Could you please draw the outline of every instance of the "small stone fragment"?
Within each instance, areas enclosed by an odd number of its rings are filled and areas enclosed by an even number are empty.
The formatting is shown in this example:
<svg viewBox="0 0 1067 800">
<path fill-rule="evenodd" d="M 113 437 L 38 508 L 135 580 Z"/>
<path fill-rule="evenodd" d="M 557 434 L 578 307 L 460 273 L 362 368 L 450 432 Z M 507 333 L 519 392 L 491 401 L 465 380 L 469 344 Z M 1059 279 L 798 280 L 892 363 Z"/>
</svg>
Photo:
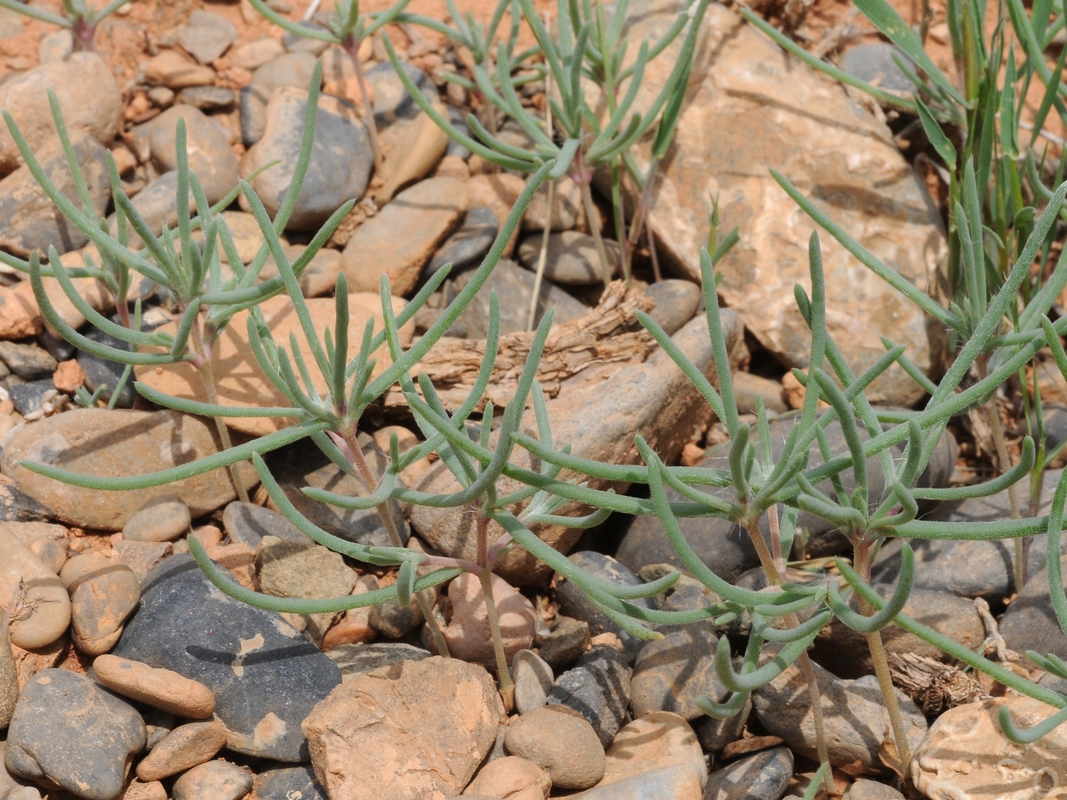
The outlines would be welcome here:
<svg viewBox="0 0 1067 800">
<path fill-rule="evenodd" d="M 211 85 L 215 82 L 216 75 L 210 67 L 199 65 L 173 50 L 166 50 L 146 61 L 143 67 L 145 78 L 150 84 L 165 86 L 172 89 L 181 89 L 185 87 Z"/>
<path fill-rule="evenodd" d="M 52 376 L 52 382 L 56 389 L 65 393 L 72 394 L 85 383 L 85 374 L 77 360 L 72 359 L 67 361 L 59 362 Z"/>
<path fill-rule="evenodd" d="M 215 709 L 215 698 L 209 689 L 200 682 L 187 678 L 171 670 L 151 667 L 140 662 L 105 654 L 97 657 L 92 664 L 96 680 L 113 691 L 137 701 L 180 717 L 199 719 L 210 717 Z"/>
</svg>

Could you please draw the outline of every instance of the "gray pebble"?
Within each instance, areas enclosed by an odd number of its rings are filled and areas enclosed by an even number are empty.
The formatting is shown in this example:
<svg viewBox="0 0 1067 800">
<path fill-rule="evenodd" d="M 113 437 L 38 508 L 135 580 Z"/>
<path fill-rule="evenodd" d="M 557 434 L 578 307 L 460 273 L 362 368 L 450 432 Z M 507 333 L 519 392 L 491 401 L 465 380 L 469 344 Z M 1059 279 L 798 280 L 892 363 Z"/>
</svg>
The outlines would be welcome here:
<svg viewBox="0 0 1067 800">
<path fill-rule="evenodd" d="M 515 707 L 520 715 L 546 705 L 548 696 L 553 686 L 554 680 L 552 668 L 532 650 L 521 650 L 513 657 L 511 666 L 512 676 L 515 686 Z"/>
</svg>

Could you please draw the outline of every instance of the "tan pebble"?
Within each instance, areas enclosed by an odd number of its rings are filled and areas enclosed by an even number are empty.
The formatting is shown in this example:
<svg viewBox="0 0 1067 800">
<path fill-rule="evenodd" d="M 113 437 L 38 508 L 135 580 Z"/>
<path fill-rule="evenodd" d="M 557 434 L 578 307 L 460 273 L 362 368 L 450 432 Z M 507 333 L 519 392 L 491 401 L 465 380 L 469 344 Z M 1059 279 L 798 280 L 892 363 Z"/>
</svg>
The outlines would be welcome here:
<svg viewBox="0 0 1067 800">
<path fill-rule="evenodd" d="M 222 760 L 215 760 L 192 768 L 175 781 L 172 791 L 173 800 L 239 800 L 252 790 L 252 773 L 247 769 Z"/>
<path fill-rule="evenodd" d="M 449 177 L 464 180 L 471 176 L 470 170 L 466 162 L 458 156 L 452 155 L 446 155 L 438 164 L 433 173 L 433 177 Z"/>
<path fill-rule="evenodd" d="M 144 75 L 149 84 L 166 86 L 172 89 L 177 89 L 195 86 L 213 85 L 215 81 L 215 72 L 209 67 L 199 65 L 185 58 L 175 51 L 167 50 L 148 60 L 144 65 Z"/>
<path fill-rule="evenodd" d="M 192 534 L 204 548 L 206 550 L 210 550 L 221 545 L 223 534 L 221 530 L 216 526 L 212 525 L 204 525 L 193 530 Z"/>
<path fill-rule="evenodd" d="M 142 663 L 112 655 L 100 655 L 93 661 L 93 669 L 98 681 L 108 688 L 122 695 L 175 715 L 195 719 L 210 717 L 214 711 L 215 699 L 211 691 L 203 684 L 166 669 L 154 668 Z"/>
<path fill-rule="evenodd" d="M 603 747 L 592 725 L 576 712 L 564 706 L 544 706 L 514 719 L 505 732 L 505 748 L 510 754 L 522 757 L 540 766 L 548 773 L 555 789 L 584 790 L 596 785 L 605 774 L 605 756 Z"/>
<path fill-rule="evenodd" d="M 72 394 L 85 383 L 85 374 L 77 360 L 72 359 L 58 364 L 53 376 L 53 384 L 57 390 Z"/>
<path fill-rule="evenodd" d="M 72 641 L 80 651 L 89 655 L 98 655 L 111 649 L 121 635 L 126 620 L 135 610 L 140 599 L 140 582 L 129 567 L 121 561 L 97 552 L 88 552 L 72 558 L 64 565 L 60 578 L 69 591 L 71 606 Z"/>
<path fill-rule="evenodd" d="M 255 589 L 255 553 L 249 546 L 241 543 L 222 546 L 216 546 L 208 551 L 209 557 L 219 565 L 229 569 L 240 584 L 246 588 Z"/>
<path fill-rule="evenodd" d="M 188 531 L 191 523 L 191 515 L 188 507 L 182 499 L 173 495 L 162 495 L 152 499 L 131 516 L 122 529 L 124 539 L 132 541 L 164 542 L 173 541 Z"/>
<path fill-rule="evenodd" d="M 544 769 L 530 761 L 516 756 L 507 756 L 490 761 L 483 767 L 464 791 L 465 795 L 483 795 L 504 798 L 508 800 L 543 800 L 548 797 L 552 785 L 550 777 Z"/>
<path fill-rule="evenodd" d="M 22 585 L 21 605 L 25 612 L 11 626 L 11 640 L 13 644 L 29 649 L 44 647 L 56 641 L 66 631 L 71 619 L 71 605 L 67 592 L 58 576 L 12 533 L 0 528 L 0 604 L 8 606 L 15 601 Z"/>
<path fill-rule="evenodd" d="M 225 746 L 227 738 L 227 730 L 224 724 L 216 720 L 181 725 L 162 738 L 138 766 L 136 772 L 139 779 L 143 781 L 159 780 L 185 771 L 209 761 Z"/>
<path fill-rule="evenodd" d="M 135 778 L 127 785 L 124 793 L 121 796 L 120 800 L 167 800 L 167 793 L 165 788 L 161 782 L 157 781 L 143 782 Z"/>
</svg>

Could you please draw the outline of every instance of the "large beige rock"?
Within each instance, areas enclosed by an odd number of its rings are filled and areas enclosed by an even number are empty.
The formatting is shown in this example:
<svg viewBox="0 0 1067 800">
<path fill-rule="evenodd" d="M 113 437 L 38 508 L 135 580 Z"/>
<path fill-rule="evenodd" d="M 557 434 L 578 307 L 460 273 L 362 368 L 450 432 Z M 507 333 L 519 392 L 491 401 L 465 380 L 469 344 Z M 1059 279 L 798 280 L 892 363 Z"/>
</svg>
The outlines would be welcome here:
<svg viewBox="0 0 1067 800">
<path fill-rule="evenodd" d="M 546 404 L 556 446 L 569 442 L 573 454 L 613 464 L 635 464 L 641 459 L 633 438 L 640 433 L 668 464 L 677 458 L 697 427 L 711 418 L 710 408 L 683 373 L 660 348 L 643 363 L 623 366 L 609 365 L 605 372 L 585 371 L 564 382 L 559 396 Z M 414 506 L 411 511 L 412 526 L 432 547 L 446 555 L 474 560 L 477 556 L 476 517 L 463 509 Z M 673 341 L 705 375 L 715 382 L 714 360 L 706 319 L 702 314 L 674 334 Z M 552 571 L 520 547 L 513 547 L 498 560 L 495 571 L 515 586 L 541 583 Z M 743 332 L 738 316 L 727 309 L 721 314 L 732 368 L 744 357 Z M 457 492 L 459 486 L 442 461 L 432 467 L 416 489 L 433 493 Z M 536 526 L 531 529 L 544 541 L 565 554 L 581 535 L 581 530 L 551 526 Z M 516 447 L 511 462 L 527 469 L 540 469 L 528 452 Z M 520 430 L 536 437 L 537 429 L 532 410 L 528 410 Z M 500 495 L 519 489 L 519 484 L 504 478 L 497 486 Z M 567 515 L 587 514 L 589 509 L 570 504 L 556 513 Z M 492 521 L 487 532 L 491 543 L 504 532 Z M 590 487 L 607 488 L 603 481 L 590 480 Z M 575 476 L 563 470 L 559 480 L 570 480 Z M 625 491 L 626 485 L 615 484 L 616 491 Z"/>
<path fill-rule="evenodd" d="M 71 606 L 67 592 L 59 577 L 12 532 L 4 528 L 0 533 L 0 593 L 0 604 L 11 611 L 10 643 L 23 648 L 43 648 L 58 640 L 67 629 L 71 618 Z"/>
<path fill-rule="evenodd" d="M 248 340 L 247 322 L 248 312 L 240 312 L 233 317 L 216 343 L 213 366 L 219 403 L 225 406 L 288 406 L 290 402 L 268 379 L 253 355 Z M 208 398 L 196 368 L 188 361 L 158 367 L 144 366 L 135 368 L 136 379 L 153 388 L 173 396 L 207 402 Z M 297 315 L 288 296 L 279 295 L 261 304 L 260 308 L 277 344 L 288 349 L 290 332 L 295 334 L 309 366 L 316 391 L 323 394 L 328 390 L 327 383 L 317 369 L 307 347 Z M 373 317 L 376 332 L 384 328 L 379 295 L 370 293 L 354 293 L 349 296 L 350 319 L 348 351 L 352 359 L 358 352 L 366 321 Z M 253 436 L 265 435 L 295 424 L 295 418 L 257 418 L 229 418 L 225 421 L 231 429 Z M 316 298 L 306 300 L 316 330 L 321 342 L 325 330 L 334 328 L 336 307 L 334 298 Z M 377 359 L 375 376 L 390 366 L 385 344 L 371 356 Z M 405 348 L 410 342 L 415 323 L 410 322 L 399 330 L 401 342 Z M 399 298 L 393 298 L 393 313 L 399 313 L 407 303 Z M 177 331 L 177 322 L 159 329 L 172 334 Z"/>
<path fill-rule="evenodd" d="M 894 145 L 889 130 L 840 87 L 789 56 L 724 6 L 713 3 L 706 12 L 685 104 L 672 147 L 661 164 L 650 219 L 658 243 L 676 270 L 699 282 L 699 251 L 708 241 L 712 198 L 718 198 L 721 232 L 738 226 L 741 241 L 721 263 L 720 296 L 740 314 L 747 328 L 787 366 L 806 366 L 811 335 L 794 303 L 793 285 L 810 286 L 807 245 L 816 224 L 791 200 L 768 173 L 776 168 L 846 231 L 896 271 L 926 291 L 948 250 L 937 212 L 920 181 Z M 855 259 L 824 231 L 820 233 L 826 279 L 828 329 L 855 371 L 861 371 L 886 352 L 878 337 L 883 334 L 908 347 L 908 356 L 923 369 L 931 367 L 930 321 L 915 306 Z M 658 40 L 686 4 L 678 0 L 637 0 L 629 6 L 628 41 Z M 644 112 L 664 84 L 681 48 L 681 37 L 646 69 L 634 110 Z M 893 369 L 872 387 L 871 401 L 908 404 L 922 395 L 917 385 Z M 635 152 L 642 169 L 648 164 L 650 137 Z"/>
<path fill-rule="evenodd" d="M 1067 787 L 1067 728 L 1060 726 L 1034 743 L 1027 745 L 1013 744 L 1002 734 L 997 718 L 1000 707 L 1007 706 L 1018 726 L 1026 728 L 1043 721 L 1056 712 L 1054 708 L 1031 698 L 1030 697 L 997 698 L 956 707 L 946 712 L 936 720 L 915 752 L 911 767 L 911 776 L 917 789 L 933 800 L 1028 800 L 1032 798 L 1061 797 Z"/>
<path fill-rule="evenodd" d="M 32 146 L 45 142 L 55 136 L 55 128 L 47 93 L 49 87 L 55 92 L 67 129 L 84 131 L 105 145 L 110 143 L 118 131 L 122 113 L 122 99 L 121 92 L 108 66 L 96 53 L 78 52 L 65 59 L 44 64 L 14 77 L 0 86 L 0 109 L 10 113 L 22 134 Z M 0 127 L 0 175 L 14 171 L 21 160 L 13 138 L 5 125 Z"/>
<path fill-rule="evenodd" d="M 318 704 L 302 724 L 317 779 L 332 800 L 441 800 L 461 793 L 495 741 L 501 707 L 492 681 L 484 668 L 452 659 L 434 657 L 417 662 L 405 661 L 367 673 L 338 686 Z"/>
<path fill-rule="evenodd" d="M 186 502 L 194 519 L 211 513 L 236 497 L 226 469 L 217 469 L 173 483 L 136 490 L 106 491 L 77 487 L 31 472 L 20 464 L 24 459 L 96 477 L 138 476 L 185 464 L 220 452 L 218 434 L 212 421 L 172 411 L 153 412 L 97 409 L 81 409 L 48 417 L 15 431 L 5 444 L 0 470 L 15 481 L 19 490 L 50 509 L 56 519 L 83 528 L 120 531 L 130 517 L 154 497 L 166 494 L 177 495 Z M 250 474 L 244 477 L 247 486 L 251 479 Z"/>
</svg>

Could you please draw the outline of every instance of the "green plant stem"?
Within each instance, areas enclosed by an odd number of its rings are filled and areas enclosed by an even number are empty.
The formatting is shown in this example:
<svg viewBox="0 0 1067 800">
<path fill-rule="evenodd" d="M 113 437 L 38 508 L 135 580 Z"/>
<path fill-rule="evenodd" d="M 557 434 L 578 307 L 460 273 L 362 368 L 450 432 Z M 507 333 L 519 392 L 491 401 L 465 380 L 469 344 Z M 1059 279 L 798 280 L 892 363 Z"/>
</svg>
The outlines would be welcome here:
<svg viewBox="0 0 1067 800">
<path fill-rule="evenodd" d="M 865 635 L 878 682 L 889 715 L 898 754 L 901 760 L 901 769 L 906 781 L 908 776 L 912 756 L 906 734 L 906 730 L 881 637 L 880 630 Z M 871 557 L 871 542 L 861 541 L 855 545 L 856 570 L 866 582 L 870 583 Z M 862 596 L 857 596 L 860 613 L 868 617 L 876 611 Z"/>
<path fill-rule="evenodd" d="M 351 60 L 360 90 L 368 132 L 373 154 L 376 174 L 380 176 L 383 174 L 384 156 L 380 144 L 373 106 L 370 99 L 360 56 L 359 57 L 360 40 L 354 37 L 349 37 L 343 45 Z"/>
<path fill-rule="evenodd" d="M 510 712 L 514 707 L 515 688 L 511 677 L 503 644 L 498 612 L 492 590 L 492 571 L 488 567 L 488 529 L 489 519 L 479 514 L 477 522 L 478 550 L 477 554 L 479 569 L 478 576 L 486 606 L 487 616 L 497 669 L 500 693 L 506 712 Z"/>
<path fill-rule="evenodd" d="M 602 275 L 605 288 L 609 285 L 612 279 L 615 265 L 609 261 L 598 223 L 599 216 L 592 197 L 591 188 L 592 175 L 586 171 L 581 151 L 575 156 L 575 179 L 579 186 L 588 222 L 598 256 L 601 262 Z"/>
<path fill-rule="evenodd" d="M 349 451 L 349 459 L 368 493 L 373 492 L 378 482 L 378 478 L 368 464 L 360 448 L 353 429 L 348 429 L 342 437 Z M 440 655 L 450 657 L 449 648 L 433 612 L 432 604 L 426 592 L 415 592 L 415 599 L 428 627 L 434 645 Z M 393 547 L 405 548 L 387 501 L 374 507 L 382 521 Z"/>
<path fill-rule="evenodd" d="M 549 181 L 547 187 L 547 205 L 546 220 L 539 252 L 535 276 L 535 280 L 528 313 L 526 329 L 530 331 L 535 330 L 536 314 L 547 258 L 547 253 L 552 222 L 552 212 L 554 200 L 555 181 Z"/>
</svg>

